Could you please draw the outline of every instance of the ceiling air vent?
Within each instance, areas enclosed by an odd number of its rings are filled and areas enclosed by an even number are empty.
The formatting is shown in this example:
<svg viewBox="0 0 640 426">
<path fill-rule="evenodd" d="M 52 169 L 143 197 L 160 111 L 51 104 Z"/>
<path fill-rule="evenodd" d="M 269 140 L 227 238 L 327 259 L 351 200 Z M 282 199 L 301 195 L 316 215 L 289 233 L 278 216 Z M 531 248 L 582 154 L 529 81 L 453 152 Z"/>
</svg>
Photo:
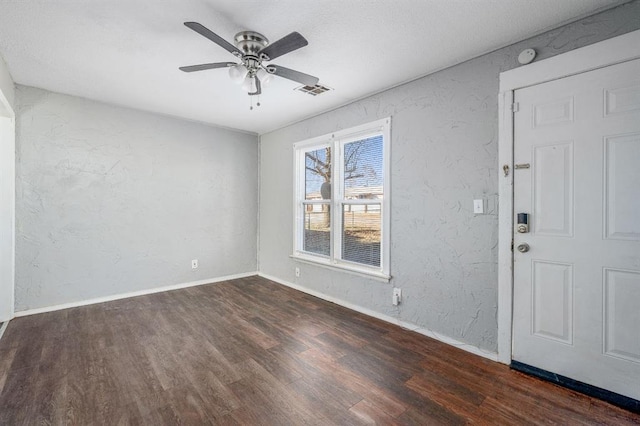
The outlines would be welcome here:
<svg viewBox="0 0 640 426">
<path fill-rule="evenodd" d="M 332 90 L 331 88 L 318 84 L 317 84 L 313 86 L 305 85 L 306 86 L 301 86 L 295 89 L 304 93 L 306 93 L 313 96 L 316 96 L 325 92 Z"/>
</svg>

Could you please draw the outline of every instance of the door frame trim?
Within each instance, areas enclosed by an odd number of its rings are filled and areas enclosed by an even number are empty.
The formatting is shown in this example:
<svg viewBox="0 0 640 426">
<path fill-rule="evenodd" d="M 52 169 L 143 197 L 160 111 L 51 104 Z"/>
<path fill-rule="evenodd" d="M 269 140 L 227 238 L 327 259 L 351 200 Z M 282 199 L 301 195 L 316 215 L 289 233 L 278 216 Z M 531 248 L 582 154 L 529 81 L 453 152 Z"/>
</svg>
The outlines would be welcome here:
<svg viewBox="0 0 640 426">
<path fill-rule="evenodd" d="M 579 74 L 612 65 L 640 58 L 640 29 L 628 33 L 515 69 L 500 73 L 500 88 L 498 100 L 499 139 L 498 143 L 499 177 L 499 233 L 498 274 L 498 361 L 507 364 L 511 364 L 512 354 L 513 278 L 513 172 L 514 128 L 512 108 L 515 90 Z M 505 165 L 509 167 L 507 176 L 502 170 Z"/>
<path fill-rule="evenodd" d="M 5 206 L 0 212 L 0 234 L 3 238 L 0 242 L 0 285 L 9 285 L 9 317 L 0 316 L 0 322 L 9 321 L 15 316 L 15 232 L 16 227 L 15 216 L 15 170 L 16 166 L 15 157 L 16 146 L 15 127 L 15 112 L 6 95 L 0 87 L 0 199 Z M 0 337 L 6 326 L 6 322 L 0 330 Z"/>
</svg>

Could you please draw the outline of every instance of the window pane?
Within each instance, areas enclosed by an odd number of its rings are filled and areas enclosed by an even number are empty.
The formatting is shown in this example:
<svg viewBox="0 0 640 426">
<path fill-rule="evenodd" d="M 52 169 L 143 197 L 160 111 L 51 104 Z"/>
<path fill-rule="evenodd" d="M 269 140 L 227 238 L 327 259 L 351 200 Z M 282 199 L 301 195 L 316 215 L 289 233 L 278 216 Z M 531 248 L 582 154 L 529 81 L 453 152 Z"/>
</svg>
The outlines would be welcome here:
<svg viewBox="0 0 640 426">
<path fill-rule="evenodd" d="M 330 205 L 328 204 L 303 204 L 304 212 L 304 223 L 303 225 L 304 231 L 303 251 L 329 256 L 330 254 Z"/>
<path fill-rule="evenodd" d="M 383 139 L 382 135 L 372 137 L 348 143 L 344 145 L 344 195 L 345 199 L 383 199 Z"/>
<path fill-rule="evenodd" d="M 342 256 L 343 260 L 374 266 L 380 266 L 381 219 L 381 204 L 360 205 L 352 204 L 344 204 L 343 209 L 342 244 Z"/>
<path fill-rule="evenodd" d="M 331 148 L 326 147 L 316 150 L 305 152 L 305 200 L 331 199 Z"/>
</svg>

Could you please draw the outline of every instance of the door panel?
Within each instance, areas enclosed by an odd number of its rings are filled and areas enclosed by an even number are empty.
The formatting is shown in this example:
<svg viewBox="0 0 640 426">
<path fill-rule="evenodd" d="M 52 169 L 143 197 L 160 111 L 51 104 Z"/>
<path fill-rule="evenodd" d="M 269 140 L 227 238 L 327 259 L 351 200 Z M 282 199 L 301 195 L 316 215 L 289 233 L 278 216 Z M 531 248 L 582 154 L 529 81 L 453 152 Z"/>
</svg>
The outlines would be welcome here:
<svg viewBox="0 0 640 426">
<path fill-rule="evenodd" d="M 621 136 L 607 137 L 605 141 L 605 195 L 605 237 L 609 239 L 617 239 L 640 240 L 640 222 L 637 211 L 634 211 L 634 207 L 637 203 L 637 199 L 632 198 L 637 194 L 637 189 L 640 185 L 640 133 Z"/>
<path fill-rule="evenodd" d="M 604 276 L 605 300 L 604 327 L 605 333 L 604 338 L 605 354 L 634 362 L 640 363 L 640 339 L 634 338 L 638 331 L 637 326 L 640 322 L 640 309 L 636 302 L 640 299 L 640 272 L 606 269 Z"/>
<path fill-rule="evenodd" d="M 543 261 L 533 261 L 533 276 L 532 280 L 533 294 L 532 321 L 533 327 L 533 334 L 545 338 L 569 344 L 573 344 L 573 265 L 569 264 L 555 263 Z"/>
<path fill-rule="evenodd" d="M 527 252 L 514 251 L 514 274 L 513 359 L 527 364 L 636 399 L 640 399 L 640 60 L 636 60 L 515 91 L 519 109 L 514 115 L 514 214 L 529 213 L 529 233 L 519 233 L 514 230 L 514 248 L 526 242 L 530 248 Z"/>
<path fill-rule="evenodd" d="M 573 122 L 573 108 L 574 100 L 572 96 L 565 98 L 555 99 L 549 102 L 538 104 L 533 107 L 533 127 L 549 126 Z"/>
<path fill-rule="evenodd" d="M 614 89 L 605 89 L 605 116 L 616 114 L 629 113 L 629 112 L 640 111 L 640 85 L 631 85 L 631 86 Z"/>
<path fill-rule="evenodd" d="M 569 237 L 573 235 L 573 141 L 565 141 L 543 146 L 537 146 L 533 148 L 533 160 L 537 167 L 533 171 L 533 186 L 534 208 L 532 213 L 533 219 L 533 225 L 538 235 L 552 235 Z"/>
</svg>

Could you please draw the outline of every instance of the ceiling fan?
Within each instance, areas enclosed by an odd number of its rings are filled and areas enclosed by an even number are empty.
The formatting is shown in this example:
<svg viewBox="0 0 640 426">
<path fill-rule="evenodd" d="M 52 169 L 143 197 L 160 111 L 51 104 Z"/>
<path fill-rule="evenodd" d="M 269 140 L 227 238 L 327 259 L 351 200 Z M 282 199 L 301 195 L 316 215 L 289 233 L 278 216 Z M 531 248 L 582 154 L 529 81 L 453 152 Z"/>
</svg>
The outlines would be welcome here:
<svg viewBox="0 0 640 426">
<path fill-rule="evenodd" d="M 253 31 L 242 31 L 234 36 L 235 46 L 197 22 L 185 22 L 184 25 L 217 44 L 235 56 L 240 62 L 222 62 L 185 66 L 178 68 L 184 72 L 191 72 L 221 68 L 229 68 L 229 74 L 233 82 L 241 84 L 243 89 L 251 96 L 260 94 L 262 84 L 267 84 L 275 75 L 309 86 L 315 86 L 318 82 L 319 78 L 275 64 L 262 64 L 305 46 L 309 43 L 299 32 L 293 32 L 269 45 L 268 39 L 261 34 Z"/>
</svg>

